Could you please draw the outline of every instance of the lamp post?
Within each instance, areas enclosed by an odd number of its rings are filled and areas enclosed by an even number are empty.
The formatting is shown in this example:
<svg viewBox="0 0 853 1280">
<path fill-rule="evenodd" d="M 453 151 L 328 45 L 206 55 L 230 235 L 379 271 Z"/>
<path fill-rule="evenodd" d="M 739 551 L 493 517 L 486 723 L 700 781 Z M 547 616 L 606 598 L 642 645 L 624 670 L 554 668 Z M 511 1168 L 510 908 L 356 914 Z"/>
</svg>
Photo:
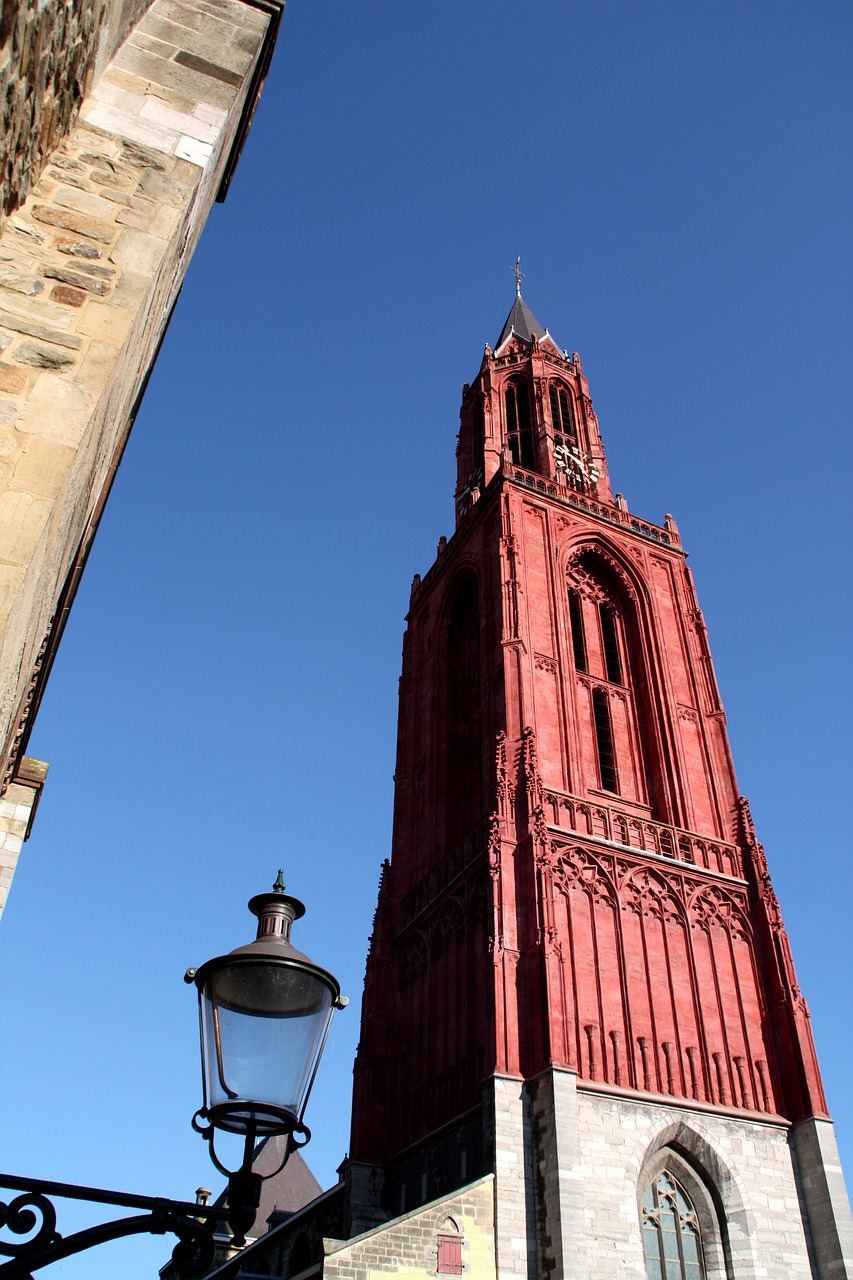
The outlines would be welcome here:
<svg viewBox="0 0 853 1280">
<path fill-rule="evenodd" d="M 0 1200 L 0 1228 L 27 1240 L 0 1241 L 0 1280 L 30 1280 L 34 1271 L 105 1241 L 142 1233 L 177 1235 L 172 1258 L 177 1273 L 190 1279 L 205 1274 L 215 1258 L 213 1234 L 217 1221 L 228 1220 L 235 1249 L 243 1246 L 260 1202 L 262 1176 L 251 1170 L 256 1140 L 285 1134 L 284 1155 L 273 1176 L 283 1168 L 292 1150 L 311 1139 L 303 1117 L 335 1008 L 347 1005 L 335 978 L 296 949 L 290 941 L 291 924 L 306 912 L 302 903 L 286 894 L 280 870 L 272 892 L 253 897 L 248 906 L 259 919 L 255 940 L 187 972 L 184 979 L 198 989 L 204 1103 L 192 1119 L 193 1126 L 207 1141 L 212 1162 L 228 1179 L 227 1209 L 0 1174 L 0 1187 L 21 1193 L 7 1203 Z M 145 1213 L 104 1223 L 63 1238 L 56 1230 L 56 1212 L 51 1197 L 140 1209 Z M 244 1138 L 243 1160 L 238 1170 L 228 1170 L 216 1153 L 214 1142 L 217 1130 Z"/>
<path fill-rule="evenodd" d="M 286 1134 L 283 1161 L 270 1177 L 281 1170 L 291 1151 L 311 1139 L 303 1118 L 334 1010 L 347 1005 L 336 979 L 295 948 L 290 941 L 291 925 L 306 912 L 303 903 L 285 893 L 281 870 L 271 892 L 251 898 L 249 908 L 258 918 L 256 940 L 187 972 L 184 979 L 198 989 L 204 1103 L 192 1120 L 195 1128 L 208 1141 L 213 1164 L 228 1177 L 228 1220 L 236 1247 L 242 1246 L 260 1201 L 262 1177 L 251 1170 L 256 1139 Z M 216 1131 L 244 1136 L 244 1154 L 240 1169 L 230 1171 L 218 1158 L 215 1148 Z"/>
</svg>

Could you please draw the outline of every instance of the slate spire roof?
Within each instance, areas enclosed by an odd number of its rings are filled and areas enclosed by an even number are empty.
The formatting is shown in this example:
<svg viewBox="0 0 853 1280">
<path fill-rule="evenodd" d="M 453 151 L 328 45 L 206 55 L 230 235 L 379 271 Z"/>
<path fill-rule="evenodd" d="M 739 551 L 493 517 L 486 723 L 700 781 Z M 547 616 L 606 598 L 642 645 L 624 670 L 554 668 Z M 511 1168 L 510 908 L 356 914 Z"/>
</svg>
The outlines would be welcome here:
<svg viewBox="0 0 853 1280">
<path fill-rule="evenodd" d="M 529 343 L 534 335 L 540 338 L 545 337 L 547 332 L 539 323 L 521 296 L 520 281 L 516 283 L 516 295 L 513 306 L 508 316 L 495 346 L 496 351 L 512 333 Z"/>
</svg>

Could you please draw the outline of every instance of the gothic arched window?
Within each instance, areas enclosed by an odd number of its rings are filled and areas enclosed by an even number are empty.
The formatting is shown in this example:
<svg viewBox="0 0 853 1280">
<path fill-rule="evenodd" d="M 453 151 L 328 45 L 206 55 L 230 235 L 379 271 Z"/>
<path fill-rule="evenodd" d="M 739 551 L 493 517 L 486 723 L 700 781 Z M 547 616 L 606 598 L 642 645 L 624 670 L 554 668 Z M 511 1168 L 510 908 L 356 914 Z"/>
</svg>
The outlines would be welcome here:
<svg viewBox="0 0 853 1280">
<path fill-rule="evenodd" d="M 647 688 L 635 597 L 614 562 L 590 547 L 582 549 L 567 565 L 568 638 L 578 678 L 577 685 L 578 711 L 585 748 L 584 782 L 587 786 L 655 807 L 650 785 L 654 775 L 643 713 L 647 703 Z"/>
<path fill-rule="evenodd" d="M 680 1184 L 666 1167 L 653 1180 L 643 1200 L 642 1216 L 644 1255 L 648 1280 L 706 1280 L 706 1275 L 699 1221 L 695 1208 Z"/>
<path fill-rule="evenodd" d="M 518 379 L 508 383 L 505 393 L 507 432 L 507 442 L 513 462 L 530 470 L 534 469 L 535 463 L 529 392 L 527 385 Z"/>
</svg>

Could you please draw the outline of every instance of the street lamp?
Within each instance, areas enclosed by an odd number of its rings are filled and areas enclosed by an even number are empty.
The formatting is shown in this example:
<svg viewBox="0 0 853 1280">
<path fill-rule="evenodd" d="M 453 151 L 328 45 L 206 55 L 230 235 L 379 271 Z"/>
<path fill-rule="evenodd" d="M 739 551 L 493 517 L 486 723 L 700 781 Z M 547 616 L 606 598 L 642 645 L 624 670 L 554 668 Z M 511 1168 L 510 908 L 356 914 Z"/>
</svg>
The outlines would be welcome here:
<svg viewBox="0 0 853 1280">
<path fill-rule="evenodd" d="M 242 1247 L 258 1208 L 263 1177 L 251 1171 L 256 1139 L 286 1134 L 283 1159 L 270 1177 L 281 1171 L 291 1151 L 311 1139 L 303 1118 L 334 1010 L 347 1004 L 334 977 L 296 949 L 290 942 L 291 924 L 306 912 L 302 903 L 286 894 L 280 870 L 272 892 L 253 897 L 248 905 L 258 918 L 257 937 L 250 943 L 187 972 L 184 979 L 198 988 L 204 1104 L 193 1118 L 193 1126 L 208 1142 L 212 1162 L 228 1179 L 227 1209 L 0 1174 L 0 1187 L 22 1192 L 8 1203 L 0 1201 L 0 1227 L 27 1240 L 0 1242 L 0 1280 L 31 1280 L 32 1272 L 103 1242 L 139 1233 L 171 1233 L 179 1237 L 171 1258 L 179 1276 L 201 1277 L 212 1266 L 215 1255 L 213 1232 L 217 1221 L 228 1220 L 234 1248 Z M 56 1212 L 50 1196 L 145 1210 L 143 1214 L 103 1223 L 63 1238 L 56 1230 Z M 216 1130 L 244 1137 L 244 1152 L 241 1167 L 231 1172 L 221 1161 L 213 1146 Z"/>
<path fill-rule="evenodd" d="M 195 1128 L 208 1141 L 213 1164 L 228 1177 L 229 1222 L 235 1247 L 242 1246 L 259 1204 L 262 1176 L 251 1171 L 256 1139 L 286 1134 L 283 1160 L 269 1178 L 280 1171 L 293 1148 L 304 1146 L 311 1137 L 302 1119 L 335 1009 L 347 1005 L 336 979 L 290 943 L 291 925 L 306 912 L 303 903 L 286 894 L 281 870 L 271 892 L 253 897 L 247 905 L 259 920 L 255 940 L 186 973 L 185 980 L 196 985 L 198 993 L 204 1103 L 192 1120 Z M 216 1131 L 244 1136 L 243 1165 L 237 1170 L 228 1170 L 215 1151 Z"/>
</svg>

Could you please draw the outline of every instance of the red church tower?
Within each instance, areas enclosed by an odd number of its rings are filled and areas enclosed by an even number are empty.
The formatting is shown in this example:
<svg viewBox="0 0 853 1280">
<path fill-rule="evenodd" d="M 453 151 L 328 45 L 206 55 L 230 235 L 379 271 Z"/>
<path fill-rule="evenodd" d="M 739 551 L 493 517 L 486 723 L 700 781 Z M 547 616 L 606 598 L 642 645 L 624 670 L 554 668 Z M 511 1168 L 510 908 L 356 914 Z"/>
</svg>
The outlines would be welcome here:
<svg viewBox="0 0 853 1280">
<path fill-rule="evenodd" d="M 495 1179 L 495 1257 L 499 1276 L 656 1277 L 690 1280 L 761 1275 L 776 1280 L 853 1277 L 846 1203 L 805 1005 L 763 853 L 736 780 L 704 623 L 675 522 L 656 525 L 632 515 L 611 486 L 600 431 L 579 357 L 563 352 L 526 306 L 519 287 L 510 316 L 461 403 L 455 533 L 425 577 L 414 580 L 403 653 L 392 858 L 384 868 L 368 966 L 355 1084 L 350 1172 L 354 1230 L 396 1217 L 485 1176 Z"/>
</svg>

